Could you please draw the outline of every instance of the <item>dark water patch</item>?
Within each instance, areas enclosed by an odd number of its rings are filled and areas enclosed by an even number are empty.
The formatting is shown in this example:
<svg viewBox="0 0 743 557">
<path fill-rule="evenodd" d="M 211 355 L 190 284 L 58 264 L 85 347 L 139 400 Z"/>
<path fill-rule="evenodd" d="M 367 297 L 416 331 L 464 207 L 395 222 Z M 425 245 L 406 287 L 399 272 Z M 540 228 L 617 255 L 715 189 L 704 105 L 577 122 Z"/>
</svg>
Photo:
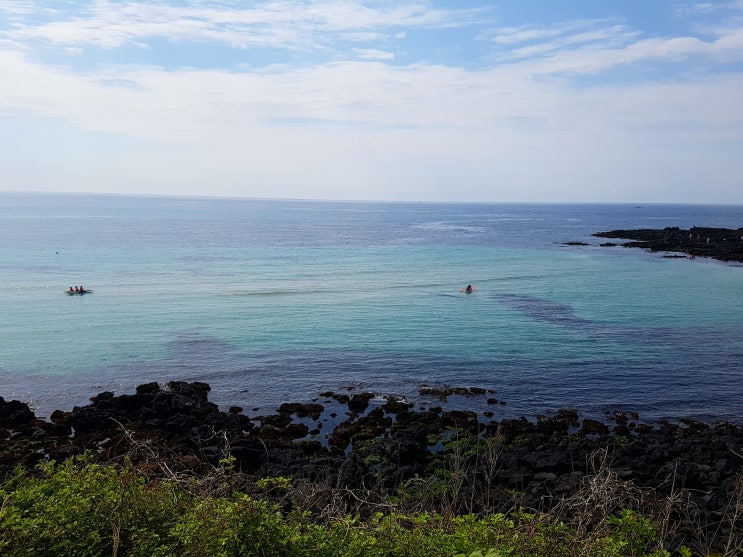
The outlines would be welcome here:
<svg viewBox="0 0 743 557">
<path fill-rule="evenodd" d="M 186 363 L 190 366 L 209 366 L 220 360 L 234 357 L 239 351 L 232 345 L 207 334 L 197 329 L 178 332 L 172 340 L 166 342 L 165 347 L 167 353 L 166 359 L 180 363 Z"/>
<path fill-rule="evenodd" d="M 249 414 L 271 412 L 284 402 L 306 402 L 317 400 L 321 392 L 330 391 L 354 393 L 371 392 L 380 398 L 391 396 L 427 405 L 438 405 L 440 401 L 420 395 L 423 385 L 448 385 L 460 387 L 480 387 L 496 393 L 480 397 L 450 397 L 446 404 L 453 409 L 493 412 L 495 419 L 527 417 L 551 413 L 563 408 L 577 408 L 582 416 L 603 419 L 608 409 L 617 408 L 639 412 L 645 419 L 688 418 L 709 421 L 724 419 L 734 422 L 743 421 L 743 392 L 740 388 L 741 364 L 735 361 L 710 371 L 703 357 L 693 353 L 651 363 L 609 358 L 560 362 L 536 359 L 481 361 L 401 353 L 373 353 L 362 350 L 285 350 L 246 354 L 200 333 L 188 332 L 173 342 L 162 359 L 139 360 L 75 375 L 0 374 L 3 390 L 0 395 L 29 402 L 39 415 L 47 416 L 55 409 L 68 410 L 102 391 L 132 392 L 137 385 L 151 381 L 163 383 L 173 380 L 208 382 L 212 387 L 211 399 L 225 410 L 233 405 L 244 407 Z M 488 399 L 493 397 L 506 404 L 489 404 Z M 709 377 L 714 372 L 713 378 L 700 384 L 699 377 Z"/>
<path fill-rule="evenodd" d="M 490 298 L 509 308 L 519 311 L 528 316 L 538 321 L 570 327 L 577 327 L 582 328 L 591 325 L 591 322 L 576 315 L 574 310 L 570 305 L 531 296 L 516 294 L 508 294 L 494 293 L 490 295 Z"/>
<path fill-rule="evenodd" d="M 632 363 L 622 360 L 598 359 L 557 363 L 550 360 L 520 360 L 496 362 L 468 361 L 446 358 L 405 354 L 378 354 L 346 350 L 342 351 L 289 351 L 265 353 L 251 357 L 242 371 L 223 370 L 220 374 L 209 373 L 205 379 L 213 384 L 222 383 L 232 396 L 243 397 L 245 407 L 255 404 L 277 404 L 284 401 L 311 400 L 320 392 L 347 388 L 357 392 L 366 391 L 418 401 L 420 386 L 434 384 L 474 386 L 495 390 L 497 398 L 507 403 L 494 409 L 487 405 L 486 399 L 454 398 L 449 401 L 456 409 L 495 410 L 497 417 L 531 416 L 572 406 L 593 417 L 601 417 L 607 406 L 633 409 L 651 418 L 681 415 L 698 419 L 740 419 L 743 399 L 735 374 L 729 372 L 717 378 L 713 385 L 699 386 L 698 378 L 702 372 L 698 358 L 682 355 L 683 365 L 674 361 Z"/>
<path fill-rule="evenodd" d="M 538 322 L 562 326 L 588 335 L 592 338 L 623 344 L 627 347 L 645 351 L 649 347 L 660 347 L 664 355 L 671 350 L 676 350 L 680 359 L 693 355 L 706 355 L 714 362 L 726 361 L 733 362 L 738 358 L 743 348 L 743 338 L 740 327 L 733 325 L 721 325 L 707 326 L 688 323 L 678 326 L 620 325 L 594 321 L 580 317 L 571 305 L 527 295 L 494 293 L 489 297 L 507 308 L 515 310 Z"/>
<path fill-rule="evenodd" d="M 293 348 L 248 352 L 197 329 L 178 331 L 165 345 L 165 353 L 159 358 L 136 358 L 87 373 L 56 375 L 3 373 L 0 378 L 3 389 L 0 396 L 28 401 L 39 414 L 48 416 L 55 409 L 67 410 L 106 389 L 118 393 L 133 391 L 137 385 L 151 381 L 204 381 L 213 386 L 212 400 L 225 409 L 232 405 L 271 412 L 284 402 L 314 401 L 324 391 L 372 392 L 381 397 L 388 395 L 435 405 L 419 396 L 422 385 L 448 385 L 489 389 L 506 405 L 488 406 L 486 398 L 451 397 L 448 403 L 455 409 L 495 412 L 495 418 L 531 416 L 574 407 L 587 417 L 602 418 L 609 407 L 636 411 L 648 419 L 684 417 L 709 421 L 720 419 L 743 421 L 743 394 L 740 379 L 743 368 L 743 343 L 737 327 L 662 328 L 649 335 L 647 329 L 589 325 L 620 341 L 623 333 L 646 341 L 646 350 L 633 359 L 624 354 L 613 357 L 583 357 L 560 360 L 522 357 L 479 359 L 475 357 L 452 357 L 412 351 L 371 351 L 360 349 L 325 349 Z M 561 306 L 552 304 L 549 311 L 571 314 Z M 585 320 L 578 320 L 581 330 L 589 330 Z"/>
</svg>

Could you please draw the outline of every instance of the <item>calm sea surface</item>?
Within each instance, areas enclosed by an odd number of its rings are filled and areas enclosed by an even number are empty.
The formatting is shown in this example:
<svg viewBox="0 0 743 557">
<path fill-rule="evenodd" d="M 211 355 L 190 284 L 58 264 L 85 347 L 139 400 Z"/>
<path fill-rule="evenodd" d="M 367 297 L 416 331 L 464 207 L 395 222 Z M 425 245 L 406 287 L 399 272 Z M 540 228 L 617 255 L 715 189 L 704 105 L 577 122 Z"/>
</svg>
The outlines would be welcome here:
<svg viewBox="0 0 743 557">
<path fill-rule="evenodd" d="M 505 405 L 487 406 L 484 401 L 452 398 L 451 405 L 493 410 L 497 417 L 531 416 L 569 407 L 598 418 L 615 409 L 637 410 L 643 418 L 682 417 L 743 421 L 743 267 L 707 260 L 670 259 L 638 249 L 602 248 L 592 233 L 609 229 L 706 226 L 738 228 L 743 225 L 743 206 L 660 205 L 411 204 L 351 203 L 82 195 L 0 194 L 0 356 L 0 396 L 28 401 L 40 415 L 82 404 L 99 391 L 133 392 L 135 386 L 147 381 L 196 380 L 210 382 L 215 403 L 273 409 L 283 401 L 309 401 L 325 390 L 354 389 L 416 398 L 421 385 L 479 386 L 495 390 Z M 71 285 L 84 285 L 95 293 L 81 297 L 63 293 Z M 470 282 L 477 288 L 470 296 L 459 291 Z M 565 246 L 569 241 L 584 241 L 590 246 Z"/>
</svg>

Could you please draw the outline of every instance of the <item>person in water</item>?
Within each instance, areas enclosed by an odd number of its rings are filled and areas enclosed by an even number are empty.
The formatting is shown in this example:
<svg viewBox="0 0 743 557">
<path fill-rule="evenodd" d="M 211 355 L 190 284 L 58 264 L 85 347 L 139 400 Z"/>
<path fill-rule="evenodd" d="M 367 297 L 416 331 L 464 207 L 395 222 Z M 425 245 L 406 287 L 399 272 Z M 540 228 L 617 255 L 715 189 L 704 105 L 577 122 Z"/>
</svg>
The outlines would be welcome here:
<svg viewBox="0 0 743 557">
<path fill-rule="evenodd" d="M 471 285 L 467 285 L 465 292 L 468 293 L 468 294 L 472 292 L 472 290 L 473 290 Z"/>
</svg>

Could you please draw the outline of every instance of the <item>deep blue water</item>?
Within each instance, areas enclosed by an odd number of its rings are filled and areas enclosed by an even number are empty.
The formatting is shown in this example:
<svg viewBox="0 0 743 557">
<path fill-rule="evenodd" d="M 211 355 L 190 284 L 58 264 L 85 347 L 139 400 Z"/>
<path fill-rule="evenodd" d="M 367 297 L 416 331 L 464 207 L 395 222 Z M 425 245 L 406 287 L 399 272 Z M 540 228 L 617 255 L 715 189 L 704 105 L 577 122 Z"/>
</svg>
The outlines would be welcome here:
<svg viewBox="0 0 743 557">
<path fill-rule="evenodd" d="M 702 259 L 670 259 L 638 249 L 601 248 L 594 232 L 613 229 L 707 226 L 737 228 L 743 225 L 743 207 L 659 205 L 402 204 L 75 195 L 33 195 L 0 193 L 0 278 L 7 287 L 0 291 L 0 396 L 28 401 L 43 416 L 55 408 L 68 409 L 102 390 L 131 393 L 137 384 L 153 380 L 201 380 L 212 384 L 212 399 L 221 405 L 272 408 L 285 401 L 307 401 L 325 390 L 355 389 L 416 398 L 421 385 L 478 386 L 493 389 L 505 405 L 486 405 L 483 399 L 450 399 L 453 406 L 492 410 L 498 416 L 535 415 L 569 407 L 599 418 L 614 409 L 633 409 L 647 419 L 683 417 L 743 421 L 743 267 Z M 95 293 L 71 298 L 62 291 L 81 283 Z M 477 287 L 470 296 L 459 291 L 469 282 Z M 590 246 L 565 246 L 568 241 L 586 241 Z"/>
</svg>

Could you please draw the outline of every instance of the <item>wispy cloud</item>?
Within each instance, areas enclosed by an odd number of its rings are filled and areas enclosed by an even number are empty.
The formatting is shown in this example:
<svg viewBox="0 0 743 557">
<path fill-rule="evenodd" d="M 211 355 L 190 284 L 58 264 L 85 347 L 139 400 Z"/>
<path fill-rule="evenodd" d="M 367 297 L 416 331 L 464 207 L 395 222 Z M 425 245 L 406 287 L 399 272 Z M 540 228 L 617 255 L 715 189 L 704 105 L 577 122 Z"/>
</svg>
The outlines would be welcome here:
<svg viewBox="0 0 743 557">
<path fill-rule="evenodd" d="M 730 10 L 730 5 L 728 4 L 717 2 L 694 2 L 692 3 L 683 3 L 677 7 L 677 14 L 684 16 L 691 16 L 701 14 L 707 14 L 719 11 Z"/>
<path fill-rule="evenodd" d="M 491 32 L 492 42 L 499 45 L 517 45 L 527 43 L 532 43 L 545 40 L 554 40 L 559 43 L 570 44 L 578 41 L 571 41 L 569 37 L 579 37 L 585 35 L 595 35 L 595 40 L 619 37 L 625 30 L 623 26 L 602 20 L 598 21 L 584 20 L 561 22 L 561 23 L 547 27 L 530 27 L 526 26 L 494 28 Z"/>
<path fill-rule="evenodd" d="M 116 3 L 102 2 L 86 4 L 71 15 L 60 11 L 52 21 L 19 23 L 7 34 L 14 39 L 37 40 L 59 45 L 85 46 L 92 45 L 104 48 L 113 48 L 127 45 L 142 46 L 155 39 L 174 41 L 202 41 L 219 42 L 234 48 L 264 47 L 311 50 L 340 38 L 351 41 L 383 37 L 396 29 L 445 28 L 465 25 L 484 10 L 444 9 L 433 8 L 428 2 L 409 3 L 377 2 L 365 3 L 344 0 L 313 2 L 295 0 L 261 2 L 249 8 L 218 6 L 211 2 L 192 2 L 185 6 L 161 3 L 135 2 Z M 18 15 L 29 15 L 28 3 L 20 4 L 6 8 Z"/>
<path fill-rule="evenodd" d="M 510 51 L 509 55 L 514 58 L 527 58 L 561 52 L 576 47 L 607 48 L 621 48 L 640 35 L 636 32 L 629 32 L 623 25 L 613 25 L 613 26 L 567 33 L 568 28 L 552 29 L 555 33 L 553 40 L 546 42 L 539 42 L 516 48 Z M 569 27 L 570 31 L 574 31 L 580 27 L 576 24 Z M 538 29 L 533 31 L 534 35 L 539 33 Z"/>
<path fill-rule="evenodd" d="M 632 29 L 625 24 L 616 23 L 607 25 L 605 21 L 571 21 L 548 27 L 513 27 L 494 29 L 490 40 L 497 47 L 493 58 L 499 62 L 518 63 L 540 75 L 559 75 L 594 74 L 618 67 L 644 63 L 677 62 L 693 59 L 708 60 L 711 64 L 739 62 L 743 61 L 743 20 L 729 18 L 725 25 L 705 26 L 701 36 L 690 35 L 645 37 L 641 31 Z M 708 70 L 715 71 L 714 66 L 709 66 Z M 732 6 L 726 5 L 728 12 Z"/>
</svg>

